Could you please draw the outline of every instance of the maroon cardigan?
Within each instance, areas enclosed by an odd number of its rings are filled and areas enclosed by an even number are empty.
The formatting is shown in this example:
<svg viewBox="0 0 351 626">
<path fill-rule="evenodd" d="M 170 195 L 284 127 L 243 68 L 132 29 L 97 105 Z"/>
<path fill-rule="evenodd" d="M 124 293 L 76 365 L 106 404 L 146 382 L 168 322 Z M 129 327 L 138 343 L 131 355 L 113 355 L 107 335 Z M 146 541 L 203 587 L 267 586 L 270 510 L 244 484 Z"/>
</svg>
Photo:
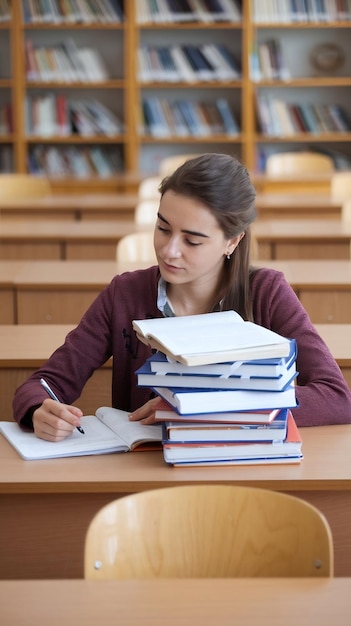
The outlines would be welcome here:
<svg viewBox="0 0 351 626">
<path fill-rule="evenodd" d="M 64 344 L 58 348 L 43 366 L 26 380 L 16 391 L 13 403 L 14 417 L 21 425 L 30 427 L 33 407 L 40 405 L 47 396 L 39 383 L 40 377 L 44 377 L 61 400 L 68 404 L 74 403 L 79 397 L 86 382 L 96 369 L 113 355 L 112 395 L 111 402 L 113 406 L 129 411 L 136 409 L 150 399 L 150 389 L 137 387 L 135 372 L 151 353 L 150 349 L 138 340 L 132 328 L 132 320 L 158 317 L 162 316 L 157 307 L 158 266 L 117 275 L 99 295 L 84 315 L 77 328 L 68 334 Z M 273 330 L 288 338 L 295 338 L 298 346 L 297 367 L 299 373 L 296 392 L 300 406 L 292 411 L 299 426 L 351 423 L 351 393 L 331 353 L 311 323 L 308 315 L 282 273 L 271 269 L 261 268 L 252 273 L 251 282 L 255 322 Z"/>
</svg>

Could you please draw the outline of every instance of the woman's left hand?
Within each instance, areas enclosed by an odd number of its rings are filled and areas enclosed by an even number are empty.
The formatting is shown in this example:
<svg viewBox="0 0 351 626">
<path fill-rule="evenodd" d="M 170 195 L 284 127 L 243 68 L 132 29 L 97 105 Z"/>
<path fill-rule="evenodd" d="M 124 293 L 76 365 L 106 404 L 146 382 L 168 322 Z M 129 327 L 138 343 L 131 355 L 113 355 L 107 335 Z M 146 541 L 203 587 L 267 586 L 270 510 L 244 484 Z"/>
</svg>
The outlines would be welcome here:
<svg viewBox="0 0 351 626">
<path fill-rule="evenodd" d="M 156 396 L 158 397 L 153 398 L 137 409 L 129 414 L 130 421 L 139 421 L 144 424 L 149 425 L 155 423 L 155 411 L 159 405 L 162 401 L 162 397 Z"/>
</svg>

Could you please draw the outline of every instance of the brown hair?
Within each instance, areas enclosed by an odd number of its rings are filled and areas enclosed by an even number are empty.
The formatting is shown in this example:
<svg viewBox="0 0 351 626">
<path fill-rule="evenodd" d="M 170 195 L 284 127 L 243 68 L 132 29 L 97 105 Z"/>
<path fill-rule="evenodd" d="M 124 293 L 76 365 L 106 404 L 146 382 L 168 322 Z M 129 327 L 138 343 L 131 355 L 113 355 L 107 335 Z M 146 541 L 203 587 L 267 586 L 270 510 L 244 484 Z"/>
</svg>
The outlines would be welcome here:
<svg viewBox="0 0 351 626">
<path fill-rule="evenodd" d="M 235 309 L 244 319 L 253 320 L 252 302 L 250 286 L 250 225 L 256 217 L 255 200 L 256 193 L 246 169 L 237 158 L 225 154 L 207 153 L 186 161 L 170 175 L 164 178 L 159 187 L 161 197 L 169 190 L 181 195 L 194 198 L 201 201 L 212 213 L 216 219 L 226 238 L 230 239 L 244 232 L 245 234 L 229 259 L 224 261 L 223 279 L 216 295 L 216 301 L 212 305 L 212 310 L 220 301 L 222 310 Z"/>
</svg>

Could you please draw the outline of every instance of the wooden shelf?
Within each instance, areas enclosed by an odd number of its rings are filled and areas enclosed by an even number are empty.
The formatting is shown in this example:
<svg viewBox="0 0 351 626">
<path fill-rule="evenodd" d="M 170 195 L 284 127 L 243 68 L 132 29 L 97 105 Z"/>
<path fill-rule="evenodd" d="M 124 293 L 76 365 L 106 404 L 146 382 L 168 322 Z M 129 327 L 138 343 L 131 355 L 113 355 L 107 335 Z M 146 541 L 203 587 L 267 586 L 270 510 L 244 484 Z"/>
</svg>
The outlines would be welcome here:
<svg viewBox="0 0 351 626">
<path fill-rule="evenodd" d="M 5 144 L 9 144 L 13 154 L 13 171 L 27 172 L 29 155 L 36 145 L 64 147 L 75 146 L 79 148 L 91 145 L 118 151 L 123 173 L 140 173 L 138 177 L 157 172 L 158 161 L 166 155 L 187 152 L 200 152 L 204 149 L 235 152 L 252 172 L 257 169 L 260 149 L 276 151 L 291 143 L 295 149 L 315 146 L 320 149 L 337 148 L 351 156 L 351 133 L 300 133 L 292 135 L 270 136 L 258 132 L 256 108 L 256 95 L 258 91 L 277 92 L 290 101 L 304 93 L 316 101 L 337 102 L 340 92 L 347 112 L 351 119 L 351 21 L 272 23 L 256 23 L 254 19 L 253 0 L 242 0 L 242 21 L 228 23 L 138 23 L 135 0 L 124 0 L 124 23 L 103 24 L 51 23 L 24 24 L 22 16 L 21 1 L 12 3 L 12 20 L 0 24 L 2 35 L 0 50 L 8 58 L 9 71 L 0 76 L 0 103 L 8 97 L 12 102 L 15 133 L 0 135 L 0 152 Z M 187 43 L 226 43 L 241 64 L 241 78 L 234 80 L 184 82 L 140 81 L 138 74 L 138 50 L 141 45 L 170 45 L 173 41 L 180 45 Z M 124 133 L 113 136 L 26 136 L 24 102 L 28 94 L 34 97 L 51 93 L 66 93 L 71 99 L 94 97 L 122 115 Z M 239 135 L 177 136 L 157 138 L 140 133 L 141 102 L 145 94 L 167 99 L 172 102 L 175 98 L 213 102 L 216 98 L 225 97 L 235 109 L 240 127 Z M 102 82 L 31 81 L 27 79 L 24 54 L 24 40 L 32 38 L 44 45 L 52 40 L 57 42 L 66 35 L 81 45 L 95 46 L 101 53 L 101 42 L 111 78 Z M 252 51 L 256 43 L 266 36 L 284 40 L 291 37 L 297 53 L 305 49 L 306 63 L 301 63 L 300 76 L 294 76 L 289 80 L 269 80 L 253 81 L 250 68 Z M 318 76 L 314 71 L 305 77 L 308 50 L 316 41 L 340 43 L 345 55 L 345 65 L 341 72 Z M 57 188 L 79 188 L 87 183 L 92 188 L 115 189 L 115 177 L 101 180 L 93 176 L 90 180 L 54 180 Z"/>
</svg>

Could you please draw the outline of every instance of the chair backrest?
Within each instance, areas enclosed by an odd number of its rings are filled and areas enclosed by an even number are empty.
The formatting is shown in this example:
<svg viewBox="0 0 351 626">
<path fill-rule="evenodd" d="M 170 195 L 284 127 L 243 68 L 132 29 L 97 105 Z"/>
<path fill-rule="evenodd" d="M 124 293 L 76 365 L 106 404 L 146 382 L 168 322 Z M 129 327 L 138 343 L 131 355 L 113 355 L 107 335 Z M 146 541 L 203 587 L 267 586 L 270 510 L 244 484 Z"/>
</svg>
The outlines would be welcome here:
<svg viewBox="0 0 351 626">
<path fill-rule="evenodd" d="M 278 153 L 268 156 L 266 163 L 266 175 L 286 175 L 301 174 L 306 175 L 315 173 L 319 174 L 334 172 L 334 164 L 332 159 L 326 155 L 306 151 L 302 152 L 294 152 Z"/>
<path fill-rule="evenodd" d="M 162 178 L 171 174 L 181 165 L 186 161 L 194 157 L 199 156 L 198 154 L 184 154 L 180 155 L 176 155 L 168 157 L 163 158 L 160 162 L 159 167 L 159 174 Z"/>
<path fill-rule="evenodd" d="M 150 176 L 143 179 L 139 185 L 138 190 L 138 196 L 140 200 L 147 200 L 151 199 L 151 200 L 155 199 L 159 200 L 160 198 L 159 186 L 162 181 L 161 176 Z"/>
<path fill-rule="evenodd" d="M 0 199 L 11 199 L 32 198 L 48 196 L 52 194 L 50 182 L 46 177 L 39 177 L 27 174 L 0 174 Z"/>
<path fill-rule="evenodd" d="M 159 199 L 150 199 L 146 200 L 139 201 L 135 209 L 134 216 L 134 220 L 136 224 L 140 225 L 144 225 L 153 226 L 155 223 L 157 218 L 157 214 L 159 207 Z"/>
<path fill-rule="evenodd" d="M 332 199 L 339 200 L 346 200 L 351 198 L 351 171 L 340 171 L 334 173 L 331 178 L 330 187 L 330 192 Z"/>
<path fill-rule="evenodd" d="M 119 263 L 125 263 L 150 262 L 150 264 L 156 263 L 156 257 L 153 242 L 153 230 L 140 232 L 132 233 L 121 238 L 118 242 L 116 248 L 116 261 Z"/>
<path fill-rule="evenodd" d="M 324 577 L 333 575 L 333 546 L 330 528 L 323 515 L 314 507 L 301 499 L 285 494 L 252 487 L 225 485 L 188 485 L 152 490 L 123 497 L 103 507 L 92 520 L 86 534 L 84 573 L 86 579 L 186 578 L 229 577 Z"/>
</svg>

